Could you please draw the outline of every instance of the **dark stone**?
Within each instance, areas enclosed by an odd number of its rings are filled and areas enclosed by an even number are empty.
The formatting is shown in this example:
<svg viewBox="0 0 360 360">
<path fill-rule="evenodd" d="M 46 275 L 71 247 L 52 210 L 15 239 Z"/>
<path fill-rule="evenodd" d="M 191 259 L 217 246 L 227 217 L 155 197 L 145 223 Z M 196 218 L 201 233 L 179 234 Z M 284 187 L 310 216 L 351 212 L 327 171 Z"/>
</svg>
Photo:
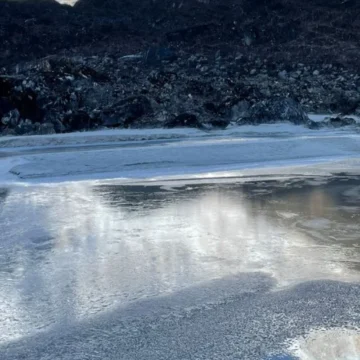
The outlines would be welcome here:
<svg viewBox="0 0 360 360">
<path fill-rule="evenodd" d="M 173 72 L 159 71 L 152 71 L 149 76 L 148 79 L 151 84 L 158 86 L 163 86 L 164 84 L 172 82 L 176 80 L 177 78 L 177 74 Z"/>
<path fill-rule="evenodd" d="M 20 114 L 18 110 L 17 109 L 13 109 L 8 113 L 3 116 L 1 120 L 2 125 L 9 126 L 7 127 L 13 128 L 17 126 L 20 120 Z"/>
<path fill-rule="evenodd" d="M 44 124 L 52 124 L 53 127 L 56 133 L 62 133 L 66 131 L 65 127 L 61 121 L 59 120 L 59 116 L 57 112 L 55 111 L 49 110 L 45 115 L 44 120 Z"/>
<path fill-rule="evenodd" d="M 20 135 L 44 135 L 55 134 L 55 130 L 53 125 L 49 123 L 40 124 L 38 123 L 33 124 L 27 121 L 26 121 L 16 126 L 15 130 L 15 134 Z"/>
<path fill-rule="evenodd" d="M 204 109 L 208 112 L 216 115 L 220 113 L 220 110 L 218 106 L 212 102 L 205 102 L 203 105 Z"/>
<path fill-rule="evenodd" d="M 88 113 L 84 111 L 78 111 L 66 116 L 63 121 L 66 131 L 77 131 L 89 129 L 94 128 L 95 124 L 93 124 L 90 117 Z"/>
<path fill-rule="evenodd" d="M 233 105 L 230 110 L 230 115 L 231 121 L 236 121 L 246 115 L 249 109 L 250 105 L 248 101 L 244 100 L 242 100 Z"/>
<path fill-rule="evenodd" d="M 42 122 L 44 116 L 44 112 L 38 104 L 37 101 L 37 94 L 31 89 L 23 89 L 25 90 L 14 91 L 11 98 L 11 101 L 14 105 L 20 112 L 21 118 L 25 119 L 29 119 L 34 122 Z"/>
<path fill-rule="evenodd" d="M 170 120 L 167 121 L 164 125 L 165 128 L 179 128 L 183 127 L 196 128 L 203 128 L 203 126 L 199 121 L 196 115 L 188 113 L 183 113 L 179 115 Z"/>
<path fill-rule="evenodd" d="M 217 129 L 224 129 L 230 124 L 230 120 L 228 119 L 224 119 L 219 118 L 215 119 L 212 119 L 208 122 L 203 125 L 210 125 L 212 128 Z"/>
<path fill-rule="evenodd" d="M 185 90 L 188 94 L 200 96 L 210 96 L 214 94 L 215 90 L 213 86 L 210 82 L 202 81 L 194 79 L 192 79 L 187 82 Z"/>
<path fill-rule="evenodd" d="M 102 124 L 106 127 L 111 128 L 120 127 L 124 127 L 124 120 L 120 118 L 114 113 L 110 110 L 105 110 L 102 114 L 101 116 L 102 120 Z"/>
<path fill-rule="evenodd" d="M 207 24 L 203 24 L 199 25 L 191 26 L 173 31 L 168 32 L 166 35 L 167 40 L 170 41 L 188 41 L 192 40 L 197 37 L 206 33 L 212 32 L 216 30 L 217 26 L 217 25 L 213 23 L 209 23 Z"/>
<path fill-rule="evenodd" d="M 326 126 L 331 127 L 338 128 L 346 126 L 352 126 L 357 124 L 356 120 L 352 118 L 348 117 L 344 117 L 338 116 L 337 117 L 327 118 L 323 121 L 317 122 L 310 120 L 306 124 L 308 128 L 316 130 L 319 129 L 326 127 Z"/>
<path fill-rule="evenodd" d="M 240 125 L 248 124 L 253 125 L 265 124 L 281 122 L 289 122 L 295 124 L 295 125 L 306 124 L 308 123 L 309 119 L 307 115 L 303 109 L 300 104 L 291 99 L 287 98 L 285 99 L 281 99 L 267 100 L 254 104 L 248 111 L 245 116 L 238 119 L 237 122 Z"/>
<path fill-rule="evenodd" d="M 53 127 L 55 132 L 58 133 L 63 133 L 65 130 L 65 128 L 61 121 L 57 119 L 53 119 L 50 123 Z"/>
<path fill-rule="evenodd" d="M 356 110 L 359 107 L 360 103 L 360 99 L 358 98 L 354 98 L 343 95 L 345 94 L 341 94 L 337 96 L 335 96 L 335 97 L 330 105 L 330 110 L 333 112 L 337 112 L 343 114 L 343 115 L 354 114 Z"/>
<path fill-rule="evenodd" d="M 346 126 L 356 125 L 356 120 L 352 118 L 347 117 L 343 117 L 337 116 L 339 117 L 330 118 L 326 120 L 326 125 L 328 125 L 336 128 Z"/>
<path fill-rule="evenodd" d="M 5 128 L 1 130 L 1 132 L 0 136 L 14 136 L 18 135 L 16 131 L 14 130 L 16 129 Z"/>
<path fill-rule="evenodd" d="M 39 135 L 44 135 L 55 134 L 56 132 L 53 124 L 49 123 L 43 123 L 45 124 L 41 124 L 39 128 L 37 129 L 36 134 Z"/>
<path fill-rule="evenodd" d="M 80 61 L 75 61 L 71 58 L 61 57 L 57 58 L 55 57 L 47 60 L 46 69 L 43 70 L 43 75 L 48 83 L 54 83 L 58 82 L 60 77 L 64 76 L 71 75 L 75 78 L 90 78 L 96 82 L 101 83 L 110 81 L 109 76 L 102 72 L 92 67 L 87 65 Z"/>
<path fill-rule="evenodd" d="M 4 77 L 0 77 L 0 97 L 8 97 L 11 93 L 13 86 L 12 82 L 8 78 Z"/>
<path fill-rule="evenodd" d="M 262 98 L 263 98 L 262 94 L 259 88 L 252 86 L 246 86 L 243 84 L 236 83 L 234 86 L 234 93 L 237 96 L 238 100 L 248 100 L 246 101 L 254 100 L 258 100 Z"/>
<path fill-rule="evenodd" d="M 7 99 L 3 97 L 0 97 L 0 119 L 6 114 L 15 108 L 13 104 Z"/>
<path fill-rule="evenodd" d="M 312 130 L 316 130 L 320 129 L 324 127 L 324 123 L 322 122 L 318 122 L 311 120 L 309 120 L 306 125 L 308 128 Z"/>
<path fill-rule="evenodd" d="M 161 65 L 162 61 L 171 62 L 176 61 L 177 57 L 177 55 L 174 49 L 163 47 L 150 47 L 146 52 L 144 57 L 144 61 L 146 65 L 152 66 L 156 66 Z"/>
<path fill-rule="evenodd" d="M 32 133 L 35 129 L 36 131 L 36 127 L 34 124 L 28 123 L 22 123 L 24 124 L 19 124 L 15 129 L 15 133 L 18 135 L 24 135 Z"/>
<path fill-rule="evenodd" d="M 150 101 L 144 96 L 134 96 L 125 99 L 115 104 L 111 108 L 104 110 L 102 117 L 103 121 L 103 125 L 109 127 L 123 127 L 127 128 L 136 125 L 136 121 L 143 117 L 144 115 L 148 115 L 152 113 L 152 109 Z"/>
</svg>

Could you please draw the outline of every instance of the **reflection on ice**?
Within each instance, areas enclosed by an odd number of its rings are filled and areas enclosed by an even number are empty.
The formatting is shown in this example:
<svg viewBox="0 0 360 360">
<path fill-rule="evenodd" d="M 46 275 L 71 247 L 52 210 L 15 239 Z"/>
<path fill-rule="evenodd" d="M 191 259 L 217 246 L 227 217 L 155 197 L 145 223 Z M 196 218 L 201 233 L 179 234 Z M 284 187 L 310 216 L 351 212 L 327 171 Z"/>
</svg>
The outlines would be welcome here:
<svg viewBox="0 0 360 360">
<path fill-rule="evenodd" d="M 17 188 L 7 193 L 0 202 L 0 226 L 2 234 L 0 249 L 0 340 L 5 341 L 55 325 L 61 326 L 93 316 L 99 313 L 141 298 L 169 293 L 202 282 L 241 272 L 262 271 L 274 276 L 281 285 L 322 278 L 348 280 L 358 279 L 360 232 L 359 212 L 354 201 L 354 191 L 359 181 L 314 187 L 304 184 L 284 184 L 280 187 L 271 184 L 247 185 L 197 186 L 168 190 L 157 187 L 133 187 L 103 186 L 93 187 L 75 183 L 64 186 Z M 267 188 L 267 192 L 258 192 L 259 188 Z"/>
</svg>

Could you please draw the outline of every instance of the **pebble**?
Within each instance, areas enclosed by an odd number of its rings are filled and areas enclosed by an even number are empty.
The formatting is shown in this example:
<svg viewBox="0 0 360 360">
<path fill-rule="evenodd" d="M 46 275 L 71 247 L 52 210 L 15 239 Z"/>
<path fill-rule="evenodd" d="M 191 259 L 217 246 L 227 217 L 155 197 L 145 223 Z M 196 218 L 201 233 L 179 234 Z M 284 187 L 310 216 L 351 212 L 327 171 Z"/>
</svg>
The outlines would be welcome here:
<svg viewBox="0 0 360 360">
<path fill-rule="evenodd" d="M 279 78 L 283 79 L 287 79 L 288 78 L 288 74 L 286 70 L 282 70 L 284 71 L 280 71 L 278 74 Z"/>
</svg>

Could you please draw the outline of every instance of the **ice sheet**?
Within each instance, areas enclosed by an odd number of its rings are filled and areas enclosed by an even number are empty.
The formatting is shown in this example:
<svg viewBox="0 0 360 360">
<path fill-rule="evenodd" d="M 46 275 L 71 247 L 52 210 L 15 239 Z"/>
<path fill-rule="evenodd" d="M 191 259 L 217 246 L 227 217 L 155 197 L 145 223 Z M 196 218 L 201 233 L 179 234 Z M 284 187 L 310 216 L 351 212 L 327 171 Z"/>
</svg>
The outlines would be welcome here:
<svg viewBox="0 0 360 360">
<path fill-rule="evenodd" d="M 96 132 L 61 135 L 4 138 L 0 140 L 0 178 L 2 182 L 49 182 L 100 179 L 120 179 L 124 181 L 170 179 L 227 177 L 266 173 L 270 174 L 275 171 L 284 173 L 285 167 L 290 172 L 297 168 L 299 173 L 322 171 L 333 164 L 344 171 L 359 169 L 357 159 L 360 159 L 360 134 L 353 129 L 311 131 L 303 127 L 286 124 L 235 127 L 222 131 L 207 132 L 191 129 L 166 130 L 162 129 L 144 130 L 105 130 Z"/>
</svg>

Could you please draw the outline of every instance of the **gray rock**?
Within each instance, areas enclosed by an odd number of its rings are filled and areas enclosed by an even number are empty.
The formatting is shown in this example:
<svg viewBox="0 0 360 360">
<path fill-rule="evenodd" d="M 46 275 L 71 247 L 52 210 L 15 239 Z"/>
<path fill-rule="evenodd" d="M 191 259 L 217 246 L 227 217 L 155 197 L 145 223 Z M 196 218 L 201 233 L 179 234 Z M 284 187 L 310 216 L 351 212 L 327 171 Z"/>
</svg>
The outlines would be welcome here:
<svg viewBox="0 0 360 360">
<path fill-rule="evenodd" d="M 306 123 L 306 125 L 309 129 L 316 130 L 323 128 L 325 126 L 324 122 L 321 121 L 321 122 L 310 120 Z"/>
<path fill-rule="evenodd" d="M 356 125 L 357 123 L 355 119 L 348 117 L 344 117 L 338 116 L 336 117 L 326 118 L 324 122 L 325 125 L 337 128 L 345 126 L 349 126 Z"/>
<path fill-rule="evenodd" d="M 309 120 L 307 115 L 299 103 L 289 98 L 279 99 L 267 100 L 259 102 L 253 105 L 247 112 L 244 116 L 237 120 L 237 123 L 241 125 L 246 124 L 256 125 L 268 123 L 286 122 L 290 122 L 297 125 L 306 124 Z"/>
<path fill-rule="evenodd" d="M 224 129 L 230 124 L 230 120 L 228 119 L 217 118 L 215 119 L 211 119 L 203 124 L 205 128 L 212 129 Z"/>
<path fill-rule="evenodd" d="M 152 114 L 153 110 L 150 102 L 148 98 L 144 96 L 133 96 L 122 100 L 118 102 L 109 108 L 104 110 L 102 116 L 102 121 L 104 126 L 109 127 L 123 127 L 127 128 L 129 127 L 136 126 L 136 124 L 143 116 Z"/>
<path fill-rule="evenodd" d="M 36 123 L 34 124 L 26 120 L 27 121 L 22 121 L 15 129 L 15 134 L 20 135 L 44 135 L 55 134 L 55 132 L 54 125 L 50 123 L 46 123 L 42 124 Z"/>
<path fill-rule="evenodd" d="M 86 111 L 75 111 L 77 112 L 72 112 L 70 113 L 64 118 L 63 123 L 66 129 L 66 131 L 74 131 L 87 130 L 95 127 L 95 125 L 90 117 Z"/>
<path fill-rule="evenodd" d="M 16 131 L 15 130 L 15 129 L 6 128 L 2 130 L 0 136 L 11 136 L 18 135 Z"/>
<path fill-rule="evenodd" d="M 56 119 L 53 119 L 51 122 L 51 123 L 53 126 L 55 132 L 58 133 L 62 133 L 66 131 L 65 127 L 60 120 Z"/>
<path fill-rule="evenodd" d="M 165 61 L 168 62 L 172 62 L 176 60 L 177 59 L 177 55 L 174 49 L 163 47 L 150 47 L 145 53 L 144 57 L 144 61 L 146 65 L 151 66 L 156 66 L 161 65 L 161 63 Z"/>
<path fill-rule="evenodd" d="M 2 124 L 11 128 L 15 128 L 18 124 L 20 120 L 20 114 L 18 110 L 16 109 L 10 111 L 8 111 L 10 112 L 3 116 L 1 120 Z"/>
<path fill-rule="evenodd" d="M 24 121 L 26 122 L 21 122 L 20 124 L 16 126 L 15 131 L 17 135 L 24 135 L 33 133 L 36 129 L 36 126 L 30 122 Z"/>
<path fill-rule="evenodd" d="M 197 64 L 197 56 L 195 55 L 191 55 L 188 59 L 188 65 L 191 67 L 195 67 Z"/>
<path fill-rule="evenodd" d="M 317 121 L 317 122 L 310 120 L 308 121 L 306 125 L 311 129 L 315 130 L 320 129 L 325 127 L 329 127 L 338 128 L 346 126 L 353 126 L 357 124 L 356 120 L 354 118 L 348 117 L 337 116 L 335 117 L 330 117 L 326 118 L 322 121 Z"/>
<path fill-rule="evenodd" d="M 236 121 L 241 118 L 244 117 L 249 109 L 250 105 L 247 101 L 243 100 L 238 103 L 234 105 L 231 109 L 231 113 L 230 115 L 231 121 Z"/>
<path fill-rule="evenodd" d="M 203 128 L 203 126 L 199 120 L 198 119 L 196 115 L 188 113 L 183 113 L 165 122 L 164 127 L 167 128 L 190 127 L 188 128 Z"/>
<path fill-rule="evenodd" d="M 61 133 L 65 132 L 66 129 L 62 122 L 60 120 L 59 114 L 55 111 L 51 111 L 50 109 L 45 115 L 44 119 L 44 123 L 47 123 L 52 124 L 56 133 Z"/>
<path fill-rule="evenodd" d="M 355 94 L 348 92 L 343 92 L 339 91 L 338 93 L 334 94 L 330 104 L 330 110 L 334 112 L 338 112 L 344 115 L 353 114 L 354 114 L 357 108 L 359 107 L 360 103 L 360 99 L 357 94 Z"/>
<path fill-rule="evenodd" d="M 7 99 L 2 97 L 0 97 L 0 119 L 5 115 L 10 112 L 10 111 L 14 109 L 14 105 Z M 2 84 L 0 81 L 0 86 L 1 88 Z"/>
<path fill-rule="evenodd" d="M 288 74 L 286 70 L 282 70 L 284 71 L 280 71 L 278 74 L 279 78 L 285 80 L 288 78 Z"/>
<path fill-rule="evenodd" d="M 49 123 L 43 123 L 45 124 L 41 124 L 39 128 L 36 132 L 37 135 L 44 135 L 55 134 L 56 132 L 53 124 Z"/>
</svg>

